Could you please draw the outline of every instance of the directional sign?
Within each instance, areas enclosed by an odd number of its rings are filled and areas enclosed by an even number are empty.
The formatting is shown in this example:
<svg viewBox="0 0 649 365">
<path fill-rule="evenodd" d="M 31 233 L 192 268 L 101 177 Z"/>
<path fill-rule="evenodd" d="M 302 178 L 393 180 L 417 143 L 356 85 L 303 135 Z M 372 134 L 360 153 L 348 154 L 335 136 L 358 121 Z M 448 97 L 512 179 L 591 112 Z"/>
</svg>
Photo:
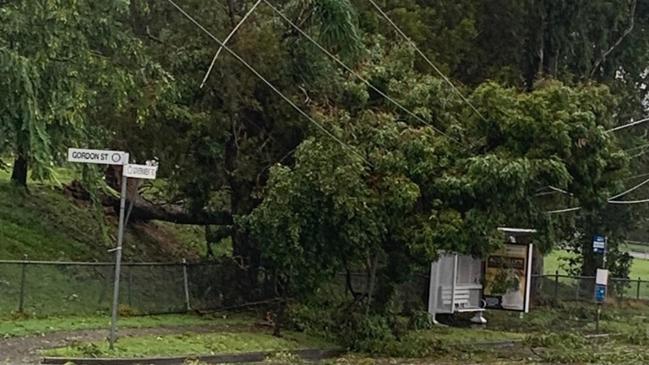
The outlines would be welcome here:
<svg viewBox="0 0 649 365">
<path fill-rule="evenodd" d="M 113 165 L 123 165 L 128 164 L 129 154 L 121 151 L 103 150 L 84 149 L 68 148 L 68 161 L 70 162 Z"/>
<path fill-rule="evenodd" d="M 131 178 L 150 179 L 155 179 L 158 167 L 156 166 L 142 165 L 130 164 L 125 166 L 124 171 L 124 175 Z"/>
<path fill-rule="evenodd" d="M 605 253 L 606 249 L 606 245 L 607 241 L 605 236 L 601 235 L 595 235 L 593 238 L 593 252 L 601 254 Z"/>
</svg>

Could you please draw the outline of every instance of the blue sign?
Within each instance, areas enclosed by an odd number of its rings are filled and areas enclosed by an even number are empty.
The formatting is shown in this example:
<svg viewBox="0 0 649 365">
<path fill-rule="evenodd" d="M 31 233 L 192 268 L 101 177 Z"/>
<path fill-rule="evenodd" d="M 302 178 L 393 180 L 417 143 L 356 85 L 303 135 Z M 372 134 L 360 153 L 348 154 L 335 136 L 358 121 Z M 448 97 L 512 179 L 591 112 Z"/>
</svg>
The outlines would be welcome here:
<svg viewBox="0 0 649 365">
<path fill-rule="evenodd" d="M 607 286 L 602 284 L 596 284 L 595 287 L 595 301 L 599 303 L 601 303 L 605 301 L 606 297 Z"/>
<path fill-rule="evenodd" d="M 606 237 L 602 235 L 595 235 L 593 238 L 593 252 L 596 254 L 601 254 L 605 253 L 606 249 Z"/>
</svg>

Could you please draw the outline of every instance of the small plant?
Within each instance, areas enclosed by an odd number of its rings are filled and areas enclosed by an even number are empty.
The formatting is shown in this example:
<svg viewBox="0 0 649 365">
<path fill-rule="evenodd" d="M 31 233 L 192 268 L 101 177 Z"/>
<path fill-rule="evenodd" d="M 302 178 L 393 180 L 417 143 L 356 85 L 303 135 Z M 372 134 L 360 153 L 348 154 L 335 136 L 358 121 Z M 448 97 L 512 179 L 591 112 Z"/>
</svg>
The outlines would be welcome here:
<svg viewBox="0 0 649 365">
<path fill-rule="evenodd" d="M 95 358 L 99 357 L 103 355 L 103 351 L 99 347 L 99 346 L 93 343 L 74 343 L 70 345 L 70 346 L 81 354 L 82 356 Z"/>
<path fill-rule="evenodd" d="M 264 361 L 264 363 L 271 364 L 283 365 L 296 364 L 303 364 L 304 362 L 302 358 L 290 352 L 277 352 L 268 356 Z"/>
<path fill-rule="evenodd" d="M 120 304 L 118 308 L 120 318 L 121 317 L 131 317 L 136 316 L 140 314 L 138 310 L 128 305 L 124 304 Z"/>
<path fill-rule="evenodd" d="M 23 311 L 13 311 L 11 314 L 11 319 L 14 320 L 26 320 L 32 318 L 32 316 L 30 313 Z"/>
<path fill-rule="evenodd" d="M 186 359 L 183 364 L 184 365 L 207 365 L 207 363 L 201 361 L 196 359 Z"/>
<path fill-rule="evenodd" d="M 423 311 L 416 311 L 412 313 L 412 314 L 409 320 L 409 327 L 414 330 L 424 330 L 433 328 L 433 323 L 431 315 L 427 312 Z"/>
</svg>

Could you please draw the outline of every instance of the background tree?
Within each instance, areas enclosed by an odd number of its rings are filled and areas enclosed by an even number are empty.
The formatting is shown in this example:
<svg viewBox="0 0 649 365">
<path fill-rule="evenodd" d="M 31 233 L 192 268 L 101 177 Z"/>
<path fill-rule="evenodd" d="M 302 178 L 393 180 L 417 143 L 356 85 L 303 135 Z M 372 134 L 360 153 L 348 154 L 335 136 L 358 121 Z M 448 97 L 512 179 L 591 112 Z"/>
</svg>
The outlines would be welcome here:
<svg viewBox="0 0 649 365">
<path fill-rule="evenodd" d="M 145 59 L 141 45 L 125 24 L 129 9 L 126 2 L 118 1 L 94 2 L 90 1 L 41 0 L 8 2 L 0 4 L 0 68 L 5 76 L 0 82 L 4 97 L 0 112 L 0 130 L 3 136 L 2 150 L 12 152 L 14 159 L 12 180 L 26 187 L 29 169 L 37 179 L 50 177 L 53 163 L 62 161 L 67 147 L 97 139 L 105 140 L 112 133 L 102 129 L 121 117 L 135 124 L 142 116 L 142 112 L 154 96 L 159 85 L 164 84 L 164 75 L 156 65 Z"/>
</svg>

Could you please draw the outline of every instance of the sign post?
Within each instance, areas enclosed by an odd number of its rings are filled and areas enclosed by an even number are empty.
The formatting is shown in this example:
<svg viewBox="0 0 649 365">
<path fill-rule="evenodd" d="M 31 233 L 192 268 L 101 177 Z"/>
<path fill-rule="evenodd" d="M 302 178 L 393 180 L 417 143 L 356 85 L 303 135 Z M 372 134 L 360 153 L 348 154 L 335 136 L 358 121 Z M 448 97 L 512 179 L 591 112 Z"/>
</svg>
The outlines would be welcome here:
<svg viewBox="0 0 649 365">
<path fill-rule="evenodd" d="M 120 207 L 118 227 L 118 238 L 117 247 L 114 249 L 116 254 L 115 264 L 114 285 L 111 322 L 111 326 L 109 340 L 109 348 L 113 351 L 116 340 L 116 331 L 118 316 L 120 282 L 121 269 L 122 253 L 124 230 L 125 207 L 127 191 L 127 177 L 122 172 L 120 199 Z M 124 169 L 128 165 L 124 165 L 122 170 L 124 173 Z"/>
<path fill-rule="evenodd" d="M 125 213 L 128 178 L 155 179 L 157 171 L 157 166 L 141 165 L 129 165 L 129 154 L 121 151 L 104 150 L 82 149 L 69 148 L 68 151 L 68 162 L 99 164 L 110 165 L 118 165 L 122 166 L 122 172 L 120 198 L 120 207 L 118 227 L 118 238 L 117 245 L 114 249 L 110 250 L 116 252 L 115 265 L 114 286 L 112 307 L 111 324 L 109 339 L 109 347 L 112 351 L 117 338 L 116 334 L 118 315 L 122 253 L 125 225 Z"/>
<path fill-rule="evenodd" d="M 121 268 L 124 221 L 125 206 L 127 183 L 127 177 L 122 173 L 120 197 L 120 210 L 118 226 L 118 238 L 117 247 L 112 250 L 116 252 L 113 299 L 112 308 L 111 326 L 109 338 L 109 347 L 113 350 L 116 339 L 116 332 L 119 298 L 119 291 Z M 123 167 L 122 172 L 124 171 L 124 167 L 128 165 L 129 154 L 121 151 L 85 149 L 80 149 L 70 148 L 68 151 L 68 162 L 113 165 L 119 165 Z"/>
<path fill-rule="evenodd" d="M 606 298 L 608 278 L 609 271 L 605 269 L 597 269 L 596 275 L 595 286 L 595 291 L 594 296 L 597 304 L 596 319 L 596 332 L 599 332 L 599 325 L 601 313 L 601 308 Z"/>
</svg>

